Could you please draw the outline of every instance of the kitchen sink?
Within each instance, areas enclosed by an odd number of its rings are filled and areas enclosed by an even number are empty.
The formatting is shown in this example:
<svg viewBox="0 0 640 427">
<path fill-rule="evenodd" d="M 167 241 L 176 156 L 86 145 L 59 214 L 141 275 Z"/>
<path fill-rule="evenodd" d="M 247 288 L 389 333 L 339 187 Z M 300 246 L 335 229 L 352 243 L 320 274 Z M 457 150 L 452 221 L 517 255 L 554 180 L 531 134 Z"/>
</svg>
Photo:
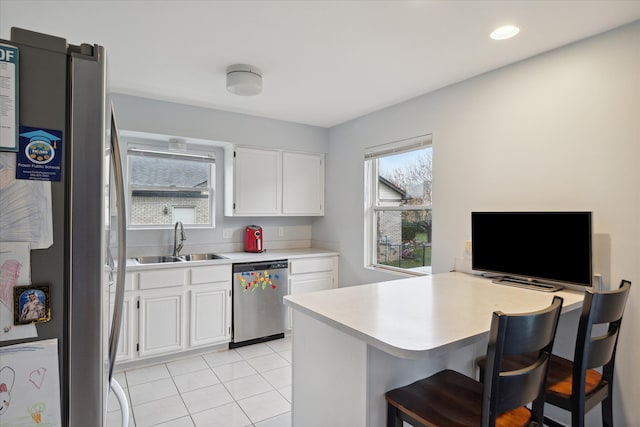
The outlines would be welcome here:
<svg viewBox="0 0 640 427">
<path fill-rule="evenodd" d="M 226 257 L 213 253 L 202 253 L 198 254 L 191 254 L 180 256 L 186 261 L 193 261 L 208 260 L 223 259 L 227 259 Z"/>
<path fill-rule="evenodd" d="M 200 253 L 198 254 L 191 254 L 176 256 L 146 256 L 133 258 L 133 260 L 140 264 L 154 264 L 167 263 L 178 262 L 199 261 L 204 260 L 227 259 L 226 257 L 212 253 Z"/>
<path fill-rule="evenodd" d="M 172 262 L 181 262 L 186 261 L 182 257 L 166 256 L 146 256 L 142 257 L 138 257 L 134 259 L 141 264 L 152 264 Z"/>
</svg>

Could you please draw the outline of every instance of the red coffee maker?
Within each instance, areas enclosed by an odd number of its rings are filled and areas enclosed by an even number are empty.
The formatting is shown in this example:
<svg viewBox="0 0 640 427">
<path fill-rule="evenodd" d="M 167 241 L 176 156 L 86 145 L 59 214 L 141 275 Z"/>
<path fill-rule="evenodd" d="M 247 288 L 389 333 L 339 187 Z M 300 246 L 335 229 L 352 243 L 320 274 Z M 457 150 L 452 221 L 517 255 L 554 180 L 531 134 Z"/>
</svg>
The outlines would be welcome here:
<svg viewBox="0 0 640 427">
<path fill-rule="evenodd" d="M 245 232 L 244 247 L 245 252 L 252 252 L 256 253 L 263 252 L 263 242 L 262 227 L 255 225 L 250 225 L 245 228 Z"/>
</svg>

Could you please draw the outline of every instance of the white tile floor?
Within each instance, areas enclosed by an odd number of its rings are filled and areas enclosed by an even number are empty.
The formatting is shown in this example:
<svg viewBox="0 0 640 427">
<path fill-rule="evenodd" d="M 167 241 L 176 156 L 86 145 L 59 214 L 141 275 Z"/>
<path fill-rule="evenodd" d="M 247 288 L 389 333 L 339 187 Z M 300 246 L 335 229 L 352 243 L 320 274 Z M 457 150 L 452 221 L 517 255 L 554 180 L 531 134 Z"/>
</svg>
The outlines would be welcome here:
<svg viewBox="0 0 640 427">
<path fill-rule="evenodd" d="M 115 376 L 129 398 L 130 412 L 130 427 L 162 426 L 171 427 L 198 427 L 209 426 L 232 427 L 291 427 L 291 337 L 231 350 L 223 350 L 146 367 L 117 372 Z M 120 427 L 121 412 L 117 401 L 112 392 L 109 399 L 108 427 Z"/>
</svg>

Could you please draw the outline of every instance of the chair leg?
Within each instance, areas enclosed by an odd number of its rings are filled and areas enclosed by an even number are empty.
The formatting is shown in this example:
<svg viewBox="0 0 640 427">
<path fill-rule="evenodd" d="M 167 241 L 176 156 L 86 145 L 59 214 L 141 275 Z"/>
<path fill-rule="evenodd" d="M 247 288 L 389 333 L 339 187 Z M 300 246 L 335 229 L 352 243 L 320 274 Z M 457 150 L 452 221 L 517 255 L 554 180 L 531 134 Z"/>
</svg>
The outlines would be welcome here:
<svg viewBox="0 0 640 427">
<path fill-rule="evenodd" d="M 603 427 L 613 427 L 612 399 L 611 391 L 608 395 L 601 403 L 602 417 L 602 423 Z"/>
<path fill-rule="evenodd" d="M 575 411 L 571 413 L 571 417 L 572 427 L 583 427 L 585 426 L 584 421 L 585 416 L 584 411 L 575 412 Z"/>
<path fill-rule="evenodd" d="M 402 427 L 403 423 L 402 419 L 398 416 L 398 413 L 397 408 L 392 405 L 388 403 L 387 406 L 387 427 Z"/>
</svg>

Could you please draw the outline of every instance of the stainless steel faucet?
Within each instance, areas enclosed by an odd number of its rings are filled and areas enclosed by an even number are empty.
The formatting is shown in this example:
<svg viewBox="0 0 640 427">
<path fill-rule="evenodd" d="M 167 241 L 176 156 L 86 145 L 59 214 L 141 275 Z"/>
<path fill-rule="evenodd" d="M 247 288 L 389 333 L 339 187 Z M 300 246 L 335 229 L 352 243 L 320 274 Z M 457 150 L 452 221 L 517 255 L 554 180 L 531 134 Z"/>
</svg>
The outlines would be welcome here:
<svg viewBox="0 0 640 427">
<path fill-rule="evenodd" d="M 186 236 L 183 225 L 181 221 L 177 221 L 175 224 L 174 229 L 174 239 L 173 256 L 179 256 L 180 251 L 183 247 L 183 243 L 185 239 L 186 241 Z M 180 242 L 178 245 L 177 241 L 178 239 L 177 235 L 178 227 L 180 227 Z"/>
</svg>

